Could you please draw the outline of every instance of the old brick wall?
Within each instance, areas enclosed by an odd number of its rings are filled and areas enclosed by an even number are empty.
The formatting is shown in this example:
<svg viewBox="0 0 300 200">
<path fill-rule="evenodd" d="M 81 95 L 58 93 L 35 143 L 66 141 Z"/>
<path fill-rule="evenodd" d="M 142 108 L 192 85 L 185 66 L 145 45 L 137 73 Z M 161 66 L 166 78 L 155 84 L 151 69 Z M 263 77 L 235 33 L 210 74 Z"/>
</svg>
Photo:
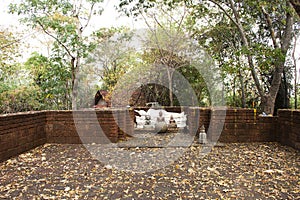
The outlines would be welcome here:
<svg viewBox="0 0 300 200">
<path fill-rule="evenodd" d="M 52 143 L 93 143 L 106 144 L 112 142 L 116 142 L 126 136 L 126 134 L 133 132 L 133 121 L 130 117 L 130 111 L 125 109 L 118 109 L 110 108 L 95 111 L 91 110 L 77 111 L 48 111 L 47 113 L 46 124 L 47 142 Z"/>
<path fill-rule="evenodd" d="M 277 129 L 278 141 L 283 144 L 286 145 L 293 147 L 297 149 L 300 149 L 300 110 L 278 110 Z"/>
<path fill-rule="evenodd" d="M 105 143 L 116 142 L 124 138 L 128 134 L 133 133 L 133 123 L 132 112 L 126 109 L 104 109 L 95 111 L 91 110 L 79 111 L 51 111 L 29 112 L 5 115 L 0 115 L 0 162 L 36 147 L 45 143 L 60 143 L 64 144 L 81 143 Z"/>
<path fill-rule="evenodd" d="M 20 113 L 5 115 L 0 115 L 0 161 L 5 160 L 13 156 L 19 155 L 19 154 L 29 150 L 45 143 L 46 143 L 46 134 L 45 130 L 46 112 L 27 112 L 25 113 Z"/>
<path fill-rule="evenodd" d="M 199 132 L 202 125 L 204 125 L 207 134 L 208 130 L 210 121 L 210 117 L 211 109 L 207 108 L 194 107 L 190 107 L 187 114 L 187 123 L 189 130 L 189 131 L 192 135 L 196 134 L 196 136 Z"/>
<path fill-rule="evenodd" d="M 197 135 L 201 126 L 204 125 L 209 140 L 213 142 L 218 142 L 216 141 L 225 142 L 265 142 L 276 141 L 276 136 L 274 126 L 275 117 L 262 117 L 258 115 L 254 109 L 217 109 L 201 108 L 193 107 L 195 108 L 190 108 L 188 120 L 189 128 L 193 133 L 197 130 Z"/>
<path fill-rule="evenodd" d="M 144 107 L 142 108 L 118 109 L 112 108 L 99 110 L 95 111 L 91 110 L 79 111 L 74 112 L 70 111 L 50 111 L 32 112 L 4 115 L 0 115 L 0 161 L 2 161 L 38 146 L 46 143 L 104 143 L 115 142 L 129 135 L 133 132 L 135 114 L 134 109 L 148 109 Z M 286 110 L 278 110 L 278 117 L 261 117 L 252 109 L 216 109 L 193 107 L 162 107 L 171 112 L 180 112 L 184 111 L 188 116 L 188 121 L 189 131 L 194 134 L 199 132 L 200 127 L 204 125 L 210 141 L 231 142 L 266 142 L 277 141 L 295 148 L 300 149 L 300 111 Z"/>
</svg>

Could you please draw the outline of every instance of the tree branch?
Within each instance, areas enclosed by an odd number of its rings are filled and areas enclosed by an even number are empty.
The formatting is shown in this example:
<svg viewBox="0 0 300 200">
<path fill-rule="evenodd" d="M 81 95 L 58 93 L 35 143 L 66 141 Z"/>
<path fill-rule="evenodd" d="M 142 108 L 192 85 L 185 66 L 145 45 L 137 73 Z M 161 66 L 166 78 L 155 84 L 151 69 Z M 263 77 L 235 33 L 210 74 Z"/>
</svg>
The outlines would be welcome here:
<svg viewBox="0 0 300 200">
<path fill-rule="evenodd" d="M 293 25 L 293 17 L 289 10 L 288 12 L 287 10 L 286 19 L 286 27 L 284 31 L 283 36 L 281 47 L 281 49 L 284 53 L 288 51 L 291 39 L 292 39 Z M 291 3 L 287 2 L 287 6 L 290 10 L 292 7 Z"/>
<path fill-rule="evenodd" d="M 242 45 L 248 49 L 249 49 L 249 44 L 245 34 L 245 32 L 244 30 L 237 11 L 232 0 L 229 0 L 231 9 L 232 9 L 235 18 L 234 22 L 236 25 L 240 33 L 242 40 L 243 44 Z M 264 95 L 263 90 L 259 81 L 257 73 L 256 73 L 252 57 L 248 52 L 247 54 L 247 58 L 251 72 L 253 78 L 257 89 L 260 96 L 263 97 Z"/>
<path fill-rule="evenodd" d="M 86 24 L 82 27 L 82 31 L 85 30 L 85 29 L 88 25 L 91 19 L 92 14 L 94 7 L 95 3 L 94 2 L 91 6 L 90 10 Z"/>
<path fill-rule="evenodd" d="M 209 0 L 220 8 L 218 9 L 221 9 L 228 18 L 237 26 L 239 26 L 239 25 L 232 17 L 224 8 L 224 7 L 214 0 Z"/>
<path fill-rule="evenodd" d="M 67 47 L 56 37 L 46 30 L 42 23 L 38 20 L 37 21 L 37 22 L 45 33 L 49 36 L 51 37 L 56 41 L 66 50 L 68 54 L 71 58 L 75 58 Z"/>
<path fill-rule="evenodd" d="M 6 44 L 2 46 L 0 46 L 0 49 L 3 49 L 8 47 L 21 41 L 25 39 L 31 35 L 34 35 L 37 31 L 34 32 L 29 34 L 28 34 L 22 38 L 13 40 L 7 44 Z M 3 38 L 5 38 L 4 36 Z"/>
<path fill-rule="evenodd" d="M 265 15 L 268 26 L 268 28 L 270 32 L 274 47 L 274 48 L 278 48 L 278 45 L 276 41 L 275 32 L 272 25 L 272 21 L 269 14 L 267 12 L 263 6 L 262 7 L 262 11 L 264 14 Z"/>
</svg>

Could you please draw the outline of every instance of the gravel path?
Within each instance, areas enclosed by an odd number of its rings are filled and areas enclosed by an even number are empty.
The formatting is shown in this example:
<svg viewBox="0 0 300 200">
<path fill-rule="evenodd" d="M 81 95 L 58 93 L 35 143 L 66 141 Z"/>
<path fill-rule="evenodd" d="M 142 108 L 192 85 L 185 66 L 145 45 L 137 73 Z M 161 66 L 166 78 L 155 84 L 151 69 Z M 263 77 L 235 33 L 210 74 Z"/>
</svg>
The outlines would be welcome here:
<svg viewBox="0 0 300 200">
<path fill-rule="evenodd" d="M 45 144 L 19 156 L 0 163 L 0 199 L 173 199 L 276 199 L 300 199 L 300 152 L 288 147 L 273 143 L 247 143 L 243 144 L 227 144 L 221 147 L 214 147 L 211 152 L 203 156 L 201 152 L 203 148 L 198 145 L 191 145 L 181 157 L 173 163 L 155 171 L 143 173 L 116 170 L 111 164 L 103 163 L 92 157 L 83 145 L 71 145 Z M 123 151 L 130 151 L 130 155 L 137 154 L 143 152 L 157 151 L 161 148 L 124 148 Z"/>
</svg>

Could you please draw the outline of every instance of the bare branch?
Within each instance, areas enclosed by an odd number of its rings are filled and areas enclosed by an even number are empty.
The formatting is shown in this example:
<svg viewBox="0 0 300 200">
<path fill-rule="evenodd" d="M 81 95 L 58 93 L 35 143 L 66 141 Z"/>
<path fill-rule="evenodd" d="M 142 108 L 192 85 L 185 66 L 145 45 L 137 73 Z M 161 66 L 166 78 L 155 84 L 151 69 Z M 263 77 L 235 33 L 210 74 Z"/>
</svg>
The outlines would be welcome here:
<svg viewBox="0 0 300 200">
<path fill-rule="evenodd" d="M 161 56 L 163 56 L 162 50 L 161 49 L 158 43 L 158 40 L 157 35 L 155 30 L 151 27 L 146 18 L 141 11 L 140 13 L 144 20 L 146 24 L 150 31 L 154 34 L 156 42 L 155 43 L 158 49 Z"/>
<path fill-rule="evenodd" d="M 87 27 L 91 19 L 94 7 L 95 3 L 94 2 L 91 6 L 90 10 L 86 24 L 82 27 L 82 31 Z"/>
<path fill-rule="evenodd" d="M 1 46 L 0 45 L 0 50 L 4 49 L 19 42 L 23 39 L 17 39 L 15 40 L 14 40 L 11 42 L 5 45 Z"/>
</svg>

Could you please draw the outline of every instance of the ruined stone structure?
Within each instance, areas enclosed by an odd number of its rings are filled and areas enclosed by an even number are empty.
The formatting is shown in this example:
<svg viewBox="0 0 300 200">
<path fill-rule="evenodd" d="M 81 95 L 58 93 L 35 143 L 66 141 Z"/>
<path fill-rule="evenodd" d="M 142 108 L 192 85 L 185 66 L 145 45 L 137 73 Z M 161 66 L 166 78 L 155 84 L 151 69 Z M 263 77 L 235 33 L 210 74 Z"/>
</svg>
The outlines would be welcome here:
<svg viewBox="0 0 300 200">
<path fill-rule="evenodd" d="M 81 143 L 104 143 L 117 142 L 121 139 L 125 138 L 126 134 L 134 132 L 134 120 L 135 113 L 133 109 L 121 109 L 108 108 L 101 110 L 67 111 L 45 111 L 20 113 L 4 115 L 0 115 L 0 162 L 43 144 L 48 143 L 76 144 Z M 224 110 L 194 107 L 163 107 L 166 111 L 179 113 L 183 111 L 187 114 L 187 118 L 188 129 L 191 134 L 200 132 L 200 126 L 204 125 L 209 141 L 232 142 L 278 142 L 300 150 L 300 110 L 279 110 L 277 117 L 265 116 L 259 116 L 254 109 L 227 109 L 225 113 Z M 150 109 L 146 107 L 134 109 Z M 216 134 L 221 129 L 221 135 Z"/>
</svg>

